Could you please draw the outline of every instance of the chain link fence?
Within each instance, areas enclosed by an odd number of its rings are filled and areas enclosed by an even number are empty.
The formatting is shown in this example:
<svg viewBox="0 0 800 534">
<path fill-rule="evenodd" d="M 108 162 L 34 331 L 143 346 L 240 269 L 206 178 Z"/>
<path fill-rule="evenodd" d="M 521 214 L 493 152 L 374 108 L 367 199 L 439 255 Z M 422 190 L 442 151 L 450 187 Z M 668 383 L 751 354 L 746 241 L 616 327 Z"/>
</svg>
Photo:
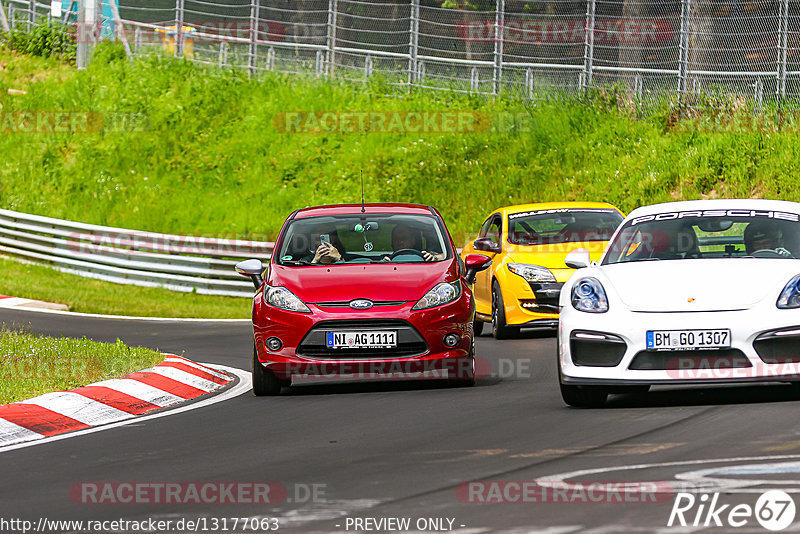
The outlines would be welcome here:
<svg viewBox="0 0 800 534">
<path fill-rule="evenodd" d="M 98 2 L 104 35 L 124 36 L 135 55 L 157 50 L 207 64 L 244 69 L 256 76 L 264 70 L 361 81 L 377 78 L 392 85 L 492 95 L 503 93 L 530 99 L 575 94 L 588 89 L 616 85 L 641 101 L 665 96 L 721 93 L 752 98 L 759 106 L 769 100 L 782 100 L 800 93 L 800 2 L 785 0 L 667 0 L 659 3 L 640 0 L 340 0 L 119 0 L 118 11 L 105 9 L 111 0 L 80 0 Z M 0 0 L 10 27 L 30 27 L 51 8 L 32 0 Z M 75 22 L 75 0 L 63 0 L 63 20 Z"/>
</svg>

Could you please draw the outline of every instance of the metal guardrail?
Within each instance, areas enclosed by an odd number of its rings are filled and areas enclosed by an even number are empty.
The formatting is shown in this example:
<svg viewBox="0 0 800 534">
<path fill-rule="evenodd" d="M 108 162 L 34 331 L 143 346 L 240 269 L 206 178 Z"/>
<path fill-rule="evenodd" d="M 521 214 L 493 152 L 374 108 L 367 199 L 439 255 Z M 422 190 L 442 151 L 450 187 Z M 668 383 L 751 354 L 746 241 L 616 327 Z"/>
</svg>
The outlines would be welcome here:
<svg viewBox="0 0 800 534">
<path fill-rule="evenodd" d="M 63 272 L 112 282 L 212 295 L 251 297 L 253 293 L 252 283 L 235 273 L 234 266 L 240 259 L 257 258 L 267 261 L 270 257 L 275 243 L 267 242 L 173 235 L 86 224 L 0 209 L 0 253 L 35 263 L 48 264 Z"/>
</svg>

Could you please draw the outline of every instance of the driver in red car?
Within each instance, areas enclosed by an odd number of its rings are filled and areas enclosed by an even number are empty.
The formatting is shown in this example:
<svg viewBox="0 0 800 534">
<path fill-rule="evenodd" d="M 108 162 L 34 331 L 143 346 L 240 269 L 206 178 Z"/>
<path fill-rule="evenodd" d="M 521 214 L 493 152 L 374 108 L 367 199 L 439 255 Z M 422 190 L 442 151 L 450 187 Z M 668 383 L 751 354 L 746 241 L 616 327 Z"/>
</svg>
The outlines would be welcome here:
<svg viewBox="0 0 800 534">
<path fill-rule="evenodd" d="M 392 249 L 395 252 L 406 249 L 417 250 L 421 248 L 420 242 L 422 237 L 416 234 L 410 227 L 404 224 L 399 224 L 393 228 L 391 236 Z M 424 250 L 420 250 L 421 254 L 425 261 L 429 262 L 434 261 L 438 261 L 444 259 L 444 253 L 434 253 Z M 384 256 L 383 261 L 392 261 L 389 256 Z"/>
</svg>

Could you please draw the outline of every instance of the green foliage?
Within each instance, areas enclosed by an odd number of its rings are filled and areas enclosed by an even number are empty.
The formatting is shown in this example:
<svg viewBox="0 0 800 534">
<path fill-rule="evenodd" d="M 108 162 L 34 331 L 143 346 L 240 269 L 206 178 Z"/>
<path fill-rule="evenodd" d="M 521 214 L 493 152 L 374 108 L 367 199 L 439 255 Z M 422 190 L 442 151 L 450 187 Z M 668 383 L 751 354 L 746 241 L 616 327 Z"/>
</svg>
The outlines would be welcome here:
<svg viewBox="0 0 800 534">
<path fill-rule="evenodd" d="M 14 29 L 0 38 L 6 47 L 17 52 L 43 57 L 56 57 L 73 64 L 76 58 L 76 46 L 74 36 L 67 32 L 65 28 L 58 22 L 43 18 L 42 17 L 30 32 Z"/>
<path fill-rule="evenodd" d="M 135 371 L 150 367 L 162 361 L 164 357 L 159 353 L 148 349 L 127 347 L 118 338 L 116 343 L 98 343 L 85 338 L 79 339 L 55 338 L 37 335 L 18 330 L 10 330 L 4 327 L 0 331 L 0 404 L 15 402 L 53 391 L 73 389 L 91 383 L 128 374 Z"/>
<path fill-rule="evenodd" d="M 104 129 L 85 133 L 0 135 L 0 205 L 10 209 L 106 225 L 173 233 L 261 239 L 272 239 L 288 213 L 307 205 L 359 201 L 362 168 L 368 201 L 421 202 L 440 208 L 458 245 L 462 245 L 491 210 L 501 205 L 550 200 L 605 200 L 628 211 L 642 204 L 680 199 L 761 196 L 797 200 L 800 185 L 794 178 L 800 164 L 800 145 L 795 134 L 749 130 L 733 134 L 704 131 L 702 106 L 716 105 L 723 117 L 749 117 L 751 112 L 723 94 L 680 107 L 666 99 L 645 109 L 621 88 L 610 87 L 590 92 L 580 99 L 526 103 L 510 99 L 490 99 L 453 93 L 399 90 L 380 77 L 365 85 L 269 73 L 253 82 L 240 72 L 219 71 L 159 56 L 123 62 L 117 44 L 115 49 L 98 49 L 98 58 L 87 71 L 66 71 L 30 58 L 0 55 L 9 68 L 0 71 L 0 86 L 28 90 L 25 96 L 0 95 L 3 110 L 89 110 L 104 117 Z M 492 129 L 476 133 L 284 133 L 275 126 L 282 113 L 299 110 L 408 112 L 415 111 L 474 111 L 491 118 Z M 767 109 L 764 116 L 778 116 Z"/>
</svg>

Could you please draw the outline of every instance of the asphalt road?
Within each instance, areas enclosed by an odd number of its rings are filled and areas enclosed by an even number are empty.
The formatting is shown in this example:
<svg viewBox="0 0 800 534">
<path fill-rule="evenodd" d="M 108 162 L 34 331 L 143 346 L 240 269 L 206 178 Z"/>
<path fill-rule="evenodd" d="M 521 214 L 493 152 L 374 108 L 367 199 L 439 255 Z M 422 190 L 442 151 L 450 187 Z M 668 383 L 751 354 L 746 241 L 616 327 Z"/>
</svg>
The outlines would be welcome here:
<svg viewBox="0 0 800 534">
<path fill-rule="evenodd" d="M 72 519 L 79 520 L 277 517 L 282 531 L 354 531 L 353 518 L 409 518 L 414 531 L 419 518 L 451 519 L 452 529 L 464 532 L 624 532 L 665 530 L 680 482 L 723 491 L 720 502 L 753 504 L 764 488 L 800 489 L 800 414 L 795 393 L 787 386 L 765 386 L 656 389 L 644 396 L 613 396 L 605 410 L 568 409 L 559 398 L 555 365 L 555 338 L 529 333 L 522 339 L 498 342 L 484 335 L 477 341 L 477 354 L 490 361 L 493 374 L 473 388 L 446 388 L 430 381 L 299 386 L 277 398 L 256 398 L 249 393 L 208 407 L 158 419 L 0 454 L 0 519 Z M 249 369 L 251 351 L 250 327 L 245 324 L 131 322 L 1 310 L 0 321 L 24 326 L 37 332 L 124 342 L 182 354 L 195 360 Z M 277 482 L 287 489 L 289 499 L 276 505 L 224 504 L 84 504 L 71 499 L 69 491 L 76 483 L 87 482 Z M 496 487 L 513 488 L 508 482 L 531 481 L 544 477 L 586 482 L 658 481 L 663 492 L 654 502 L 614 502 L 613 492 L 595 502 L 507 502 L 496 504 L 466 503 L 465 481 L 498 481 Z M 752 519 L 742 531 L 765 531 Z M 317 489 L 317 498 L 304 498 L 311 487 Z"/>
</svg>

